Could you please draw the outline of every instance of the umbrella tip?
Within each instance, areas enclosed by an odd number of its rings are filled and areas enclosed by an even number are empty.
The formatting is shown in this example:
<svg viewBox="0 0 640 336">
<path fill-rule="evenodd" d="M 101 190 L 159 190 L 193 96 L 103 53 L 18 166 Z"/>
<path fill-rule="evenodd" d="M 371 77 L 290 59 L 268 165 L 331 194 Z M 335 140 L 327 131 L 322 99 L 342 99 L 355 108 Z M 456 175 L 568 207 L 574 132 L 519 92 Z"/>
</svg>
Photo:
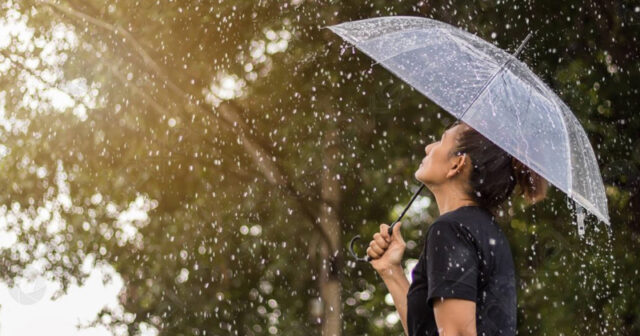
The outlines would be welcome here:
<svg viewBox="0 0 640 336">
<path fill-rule="evenodd" d="M 537 30 L 533 30 L 531 31 L 530 31 L 523 41 L 517 49 L 513 54 L 513 56 L 517 58 L 518 56 L 524 48 L 525 45 L 533 35 L 536 31 Z"/>
</svg>

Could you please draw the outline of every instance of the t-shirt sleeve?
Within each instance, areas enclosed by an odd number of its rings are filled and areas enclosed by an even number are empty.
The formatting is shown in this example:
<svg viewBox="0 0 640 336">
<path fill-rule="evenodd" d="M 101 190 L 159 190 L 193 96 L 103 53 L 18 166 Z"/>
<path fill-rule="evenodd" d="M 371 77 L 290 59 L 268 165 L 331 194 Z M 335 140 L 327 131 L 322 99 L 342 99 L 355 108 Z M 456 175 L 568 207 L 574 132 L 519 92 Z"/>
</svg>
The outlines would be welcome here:
<svg viewBox="0 0 640 336">
<path fill-rule="evenodd" d="M 435 221 L 428 230 L 425 247 L 426 251 L 427 274 L 428 282 L 428 296 L 427 301 L 429 305 L 433 307 L 433 300 L 440 298 L 455 298 L 476 301 L 478 270 L 479 266 L 476 246 L 472 235 L 465 227 L 458 223 L 439 221 Z"/>
</svg>

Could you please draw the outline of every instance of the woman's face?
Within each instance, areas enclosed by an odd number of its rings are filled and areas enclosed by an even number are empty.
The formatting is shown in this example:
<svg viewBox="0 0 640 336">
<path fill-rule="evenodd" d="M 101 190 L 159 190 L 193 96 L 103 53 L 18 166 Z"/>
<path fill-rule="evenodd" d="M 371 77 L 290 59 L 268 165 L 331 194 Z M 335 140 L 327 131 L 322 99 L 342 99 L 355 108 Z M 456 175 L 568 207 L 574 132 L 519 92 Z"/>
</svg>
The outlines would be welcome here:
<svg viewBox="0 0 640 336">
<path fill-rule="evenodd" d="M 448 178 L 455 175 L 454 169 L 456 168 L 456 163 L 459 163 L 460 157 L 452 155 L 457 143 L 456 139 L 459 133 L 465 129 L 466 125 L 462 124 L 457 124 L 444 132 L 441 137 L 440 141 L 433 142 L 425 147 L 426 156 L 422 161 L 418 169 L 415 173 L 415 178 L 427 186 L 432 185 L 438 185 L 446 182 Z"/>
</svg>

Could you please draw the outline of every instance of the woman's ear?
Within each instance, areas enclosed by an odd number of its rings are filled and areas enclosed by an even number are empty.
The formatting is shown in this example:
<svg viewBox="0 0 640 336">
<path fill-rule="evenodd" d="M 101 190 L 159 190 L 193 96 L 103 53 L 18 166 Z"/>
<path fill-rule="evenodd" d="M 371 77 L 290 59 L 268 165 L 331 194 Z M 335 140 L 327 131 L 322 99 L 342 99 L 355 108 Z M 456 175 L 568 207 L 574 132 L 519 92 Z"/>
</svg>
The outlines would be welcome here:
<svg viewBox="0 0 640 336">
<path fill-rule="evenodd" d="M 464 165 L 466 164 L 466 153 L 461 154 L 463 155 L 457 155 L 453 158 L 452 165 L 447 173 L 446 177 L 449 178 L 454 177 L 459 174 L 463 172 Z"/>
</svg>

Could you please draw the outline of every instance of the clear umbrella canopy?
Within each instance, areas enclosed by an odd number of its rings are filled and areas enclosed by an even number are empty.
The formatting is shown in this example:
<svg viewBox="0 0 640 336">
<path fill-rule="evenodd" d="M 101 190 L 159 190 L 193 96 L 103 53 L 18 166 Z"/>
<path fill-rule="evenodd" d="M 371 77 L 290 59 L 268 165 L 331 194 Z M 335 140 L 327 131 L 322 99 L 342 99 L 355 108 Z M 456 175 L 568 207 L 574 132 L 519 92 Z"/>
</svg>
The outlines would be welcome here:
<svg viewBox="0 0 640 336">
<path fill-rule="evenodd" d="M 427 18 L 394 16 L 348 22 L 327 27 L 423 94 L 454 116 L 472 127 L 543 177 L 601 220 L 609 225 L 609 217 L 604 187 L 594 152 L 581 125 L 566 104 L 523 63 L 512 55 L 470 33 L 448 24 Z"/>
</svg>

